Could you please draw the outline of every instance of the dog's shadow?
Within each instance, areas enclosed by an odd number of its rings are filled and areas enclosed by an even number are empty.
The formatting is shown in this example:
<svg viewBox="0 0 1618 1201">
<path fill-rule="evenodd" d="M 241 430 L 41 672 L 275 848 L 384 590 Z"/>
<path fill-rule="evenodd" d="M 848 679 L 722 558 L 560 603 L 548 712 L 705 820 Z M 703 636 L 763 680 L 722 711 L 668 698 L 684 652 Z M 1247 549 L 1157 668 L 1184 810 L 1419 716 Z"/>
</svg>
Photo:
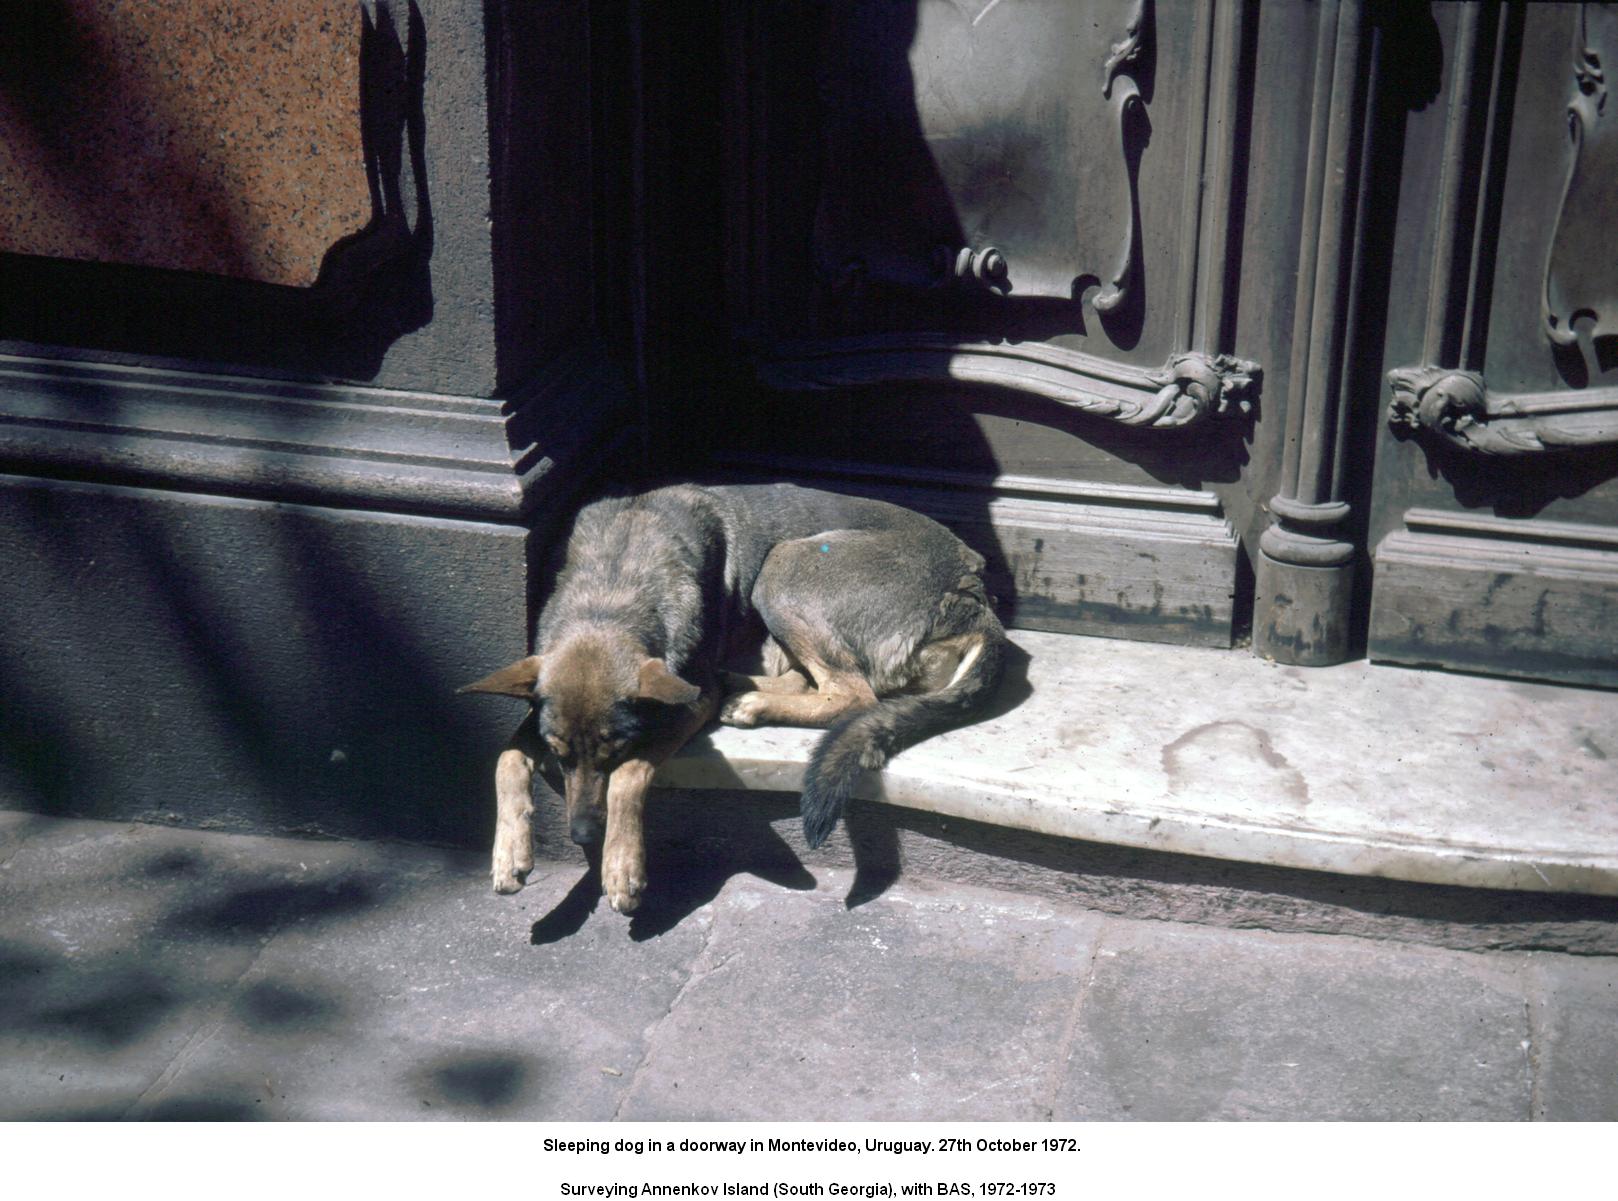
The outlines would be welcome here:
<svg viewBox="0 0 1618 1201">
<path fill-rule="evenodd" d="M 732 875 L 749 874 L 776 886 L 801 891 L 813 889 L 817 883 L 791 846 L 769 824 L 796 812 L 796 794 L 754 794 L 727 797 L 720 805 L 706 805 L 690 798 L 660 798 L 674 803 L 650 806 L 647 818 L 647 888 L 638 909 L 628 918 L 629 936 L 636 942 L 663 936 L 716 897 Z M 577 933 L 602 904 L 599 845 L 585 849 L 587 869 L 557 905 L 531 927 L 530 943 L 547 945 Z"/>
<path fill-rule="evenodd" d="M 964 725 L 993 720 L 1006 715 L 1024 703 L 1033 694 L 1033 688 L 1029 680 L 1029 669 L 1031 657 L 1027 651 L 1013 643 L 1008 642 L 1005 647 L 1001 680 L 991 701 Z"/>
<path fill-rule="evenodd" d="M 703 823 L 695 829 L 689 819 L 699 809 L 708 809 L 689 797 L 681 804 L 687 818 L 677 836 L 666 835 L 648 846 L 648 888 L 640 908 L 630 917 L 630 939 L 641 941 L 662 935 L 717 897 L 730 877 L 745 873 L 781 888 L 804 892 L 816 888 L 816 880 L 788 842 L 769 823 L 784 816 L 797 817 L 796 794 L 749 794 L 746 799 L 757 812 L 734 822 Z M 757 804 L 763 795 L 775 798 L 767 805 Z"/>
<path fill-rule="evenodd" d="M 554 908 L 531 927 L 530 939 L 531 945 L 548 945 L 577 933 L 599 906 L 603 896 L 600 874 L 600 847 L 585 848 L 588 866 L 585 873 Z"/>
</svg>

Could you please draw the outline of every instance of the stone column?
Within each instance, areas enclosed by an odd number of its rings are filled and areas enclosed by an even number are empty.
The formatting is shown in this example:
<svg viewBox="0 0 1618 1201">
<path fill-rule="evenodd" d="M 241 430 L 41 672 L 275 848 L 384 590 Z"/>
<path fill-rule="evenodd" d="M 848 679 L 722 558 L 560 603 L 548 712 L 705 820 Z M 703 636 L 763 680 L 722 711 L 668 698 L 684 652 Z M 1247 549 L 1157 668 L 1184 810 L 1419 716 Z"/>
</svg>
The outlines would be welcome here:
<svg viewBox="0 0 1618 1201">
<path fill-rule="evenodd" d="M 1321 5 L 1288 391 L 1280 489 L 1268 504 L 1273 523 L 1262 533 L 1257 566 L 1253 642 L 1254 654 L 1291 664 L 1326 665 L 1346 659 L 1356 547 L 1340 531 L 1351 510 L 1343 498 L 1343 459 L 1350 390 L 1343 363 L 1354 338 L 1353 322 L 1359 282 L 1358 229 L 1365 201 L 1367 135 L 1377 66 L 1377 41 L 1358 0 Z"/>
</svg>

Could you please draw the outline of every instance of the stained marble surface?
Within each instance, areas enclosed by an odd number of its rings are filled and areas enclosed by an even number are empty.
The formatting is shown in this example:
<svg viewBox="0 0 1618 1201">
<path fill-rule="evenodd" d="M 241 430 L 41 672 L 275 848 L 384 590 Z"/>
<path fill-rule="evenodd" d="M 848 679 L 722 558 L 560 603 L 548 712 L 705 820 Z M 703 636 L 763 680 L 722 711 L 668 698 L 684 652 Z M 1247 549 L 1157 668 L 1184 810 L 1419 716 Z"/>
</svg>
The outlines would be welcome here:
<svg viewBox="0 0 1618 1201">
<path fill-rule="evenodd" d="M 228 0 L 62 0 L 9 12 L 0 62 L 0 252 L 181 269 L 296 286 L 312 284 L 332 243 L 364 227 L 371 209 L 360 135 L 359 53 L 362 7 L 351 0 L 280 0 L 269 6 Z"/>
<path fill-rule="evenodd" d="M 1618 895 L 1618 694 L 1360 663 L 1315 670 L 1274 665 L 1247 654 L 1018 631 L 1013 639 L 1027 653 L 1026 676 L 1014 670 L 1005 689 L 1006 712 L 908 749 L 864 783 L 859 795 L 942 814 L 1073 838 L 1275 865 L 1445 884 Z M 715 729 L 665 766 L 657 781 L 671 786 L 795 790 L 815 731 Z"/>
</svg>

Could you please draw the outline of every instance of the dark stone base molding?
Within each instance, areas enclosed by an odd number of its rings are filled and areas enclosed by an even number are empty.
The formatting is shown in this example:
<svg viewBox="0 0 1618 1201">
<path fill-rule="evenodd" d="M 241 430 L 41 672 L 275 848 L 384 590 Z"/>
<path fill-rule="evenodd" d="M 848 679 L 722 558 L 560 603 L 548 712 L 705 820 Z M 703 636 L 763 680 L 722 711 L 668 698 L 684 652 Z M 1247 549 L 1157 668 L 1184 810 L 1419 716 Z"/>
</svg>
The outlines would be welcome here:
<svg viewBox="0 0 1618 1201">
<path fill-rule="evenodd" d="M 310 834 L 462 841 L 492 830 L 490 768 L 514 721 L 508 709 L 455 695 L 455 687 L 523 651 L 527 531 L 507 523 L 335 508 L 0 474 L 0 601 L 12 630 L 27 632 L 0 645 L 0 787 L 10 804 L 51 813 L 302 831 Z"/>
<path fill-rule="evenodd" d="M 1377 660 L 1618 688 L 1618 533 L 1608 527 L 1556 521 L 1509 519 L 1414 508 L 1405 514 L 1405 528 L 1388 535 L 1376 548 L 1369 654 Z"/>
</svg>

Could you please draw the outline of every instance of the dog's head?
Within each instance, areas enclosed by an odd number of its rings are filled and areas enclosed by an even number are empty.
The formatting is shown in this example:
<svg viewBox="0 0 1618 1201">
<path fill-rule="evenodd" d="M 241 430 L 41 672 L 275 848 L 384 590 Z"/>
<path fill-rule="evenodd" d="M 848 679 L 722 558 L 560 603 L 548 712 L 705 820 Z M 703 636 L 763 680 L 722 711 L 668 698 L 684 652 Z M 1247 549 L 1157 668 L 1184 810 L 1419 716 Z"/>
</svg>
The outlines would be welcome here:
<svg viewBox="0 0 1618 1201">
<path fill-rule="evenodd" d="M 510 665 L 459 691 L 491 693 L 529 700 L 537 709 L 539 734 L 562 768 L 570 836 L 581 845 L 599 841 L 605 827 L 607 782 L 612 771 L 646 745 L 670 720 L 672 707 L 696 704 L 702 691 L 673 673 L 663 659 L 652 657 L 630 639 L 586 633 Z"/>
</svg>

